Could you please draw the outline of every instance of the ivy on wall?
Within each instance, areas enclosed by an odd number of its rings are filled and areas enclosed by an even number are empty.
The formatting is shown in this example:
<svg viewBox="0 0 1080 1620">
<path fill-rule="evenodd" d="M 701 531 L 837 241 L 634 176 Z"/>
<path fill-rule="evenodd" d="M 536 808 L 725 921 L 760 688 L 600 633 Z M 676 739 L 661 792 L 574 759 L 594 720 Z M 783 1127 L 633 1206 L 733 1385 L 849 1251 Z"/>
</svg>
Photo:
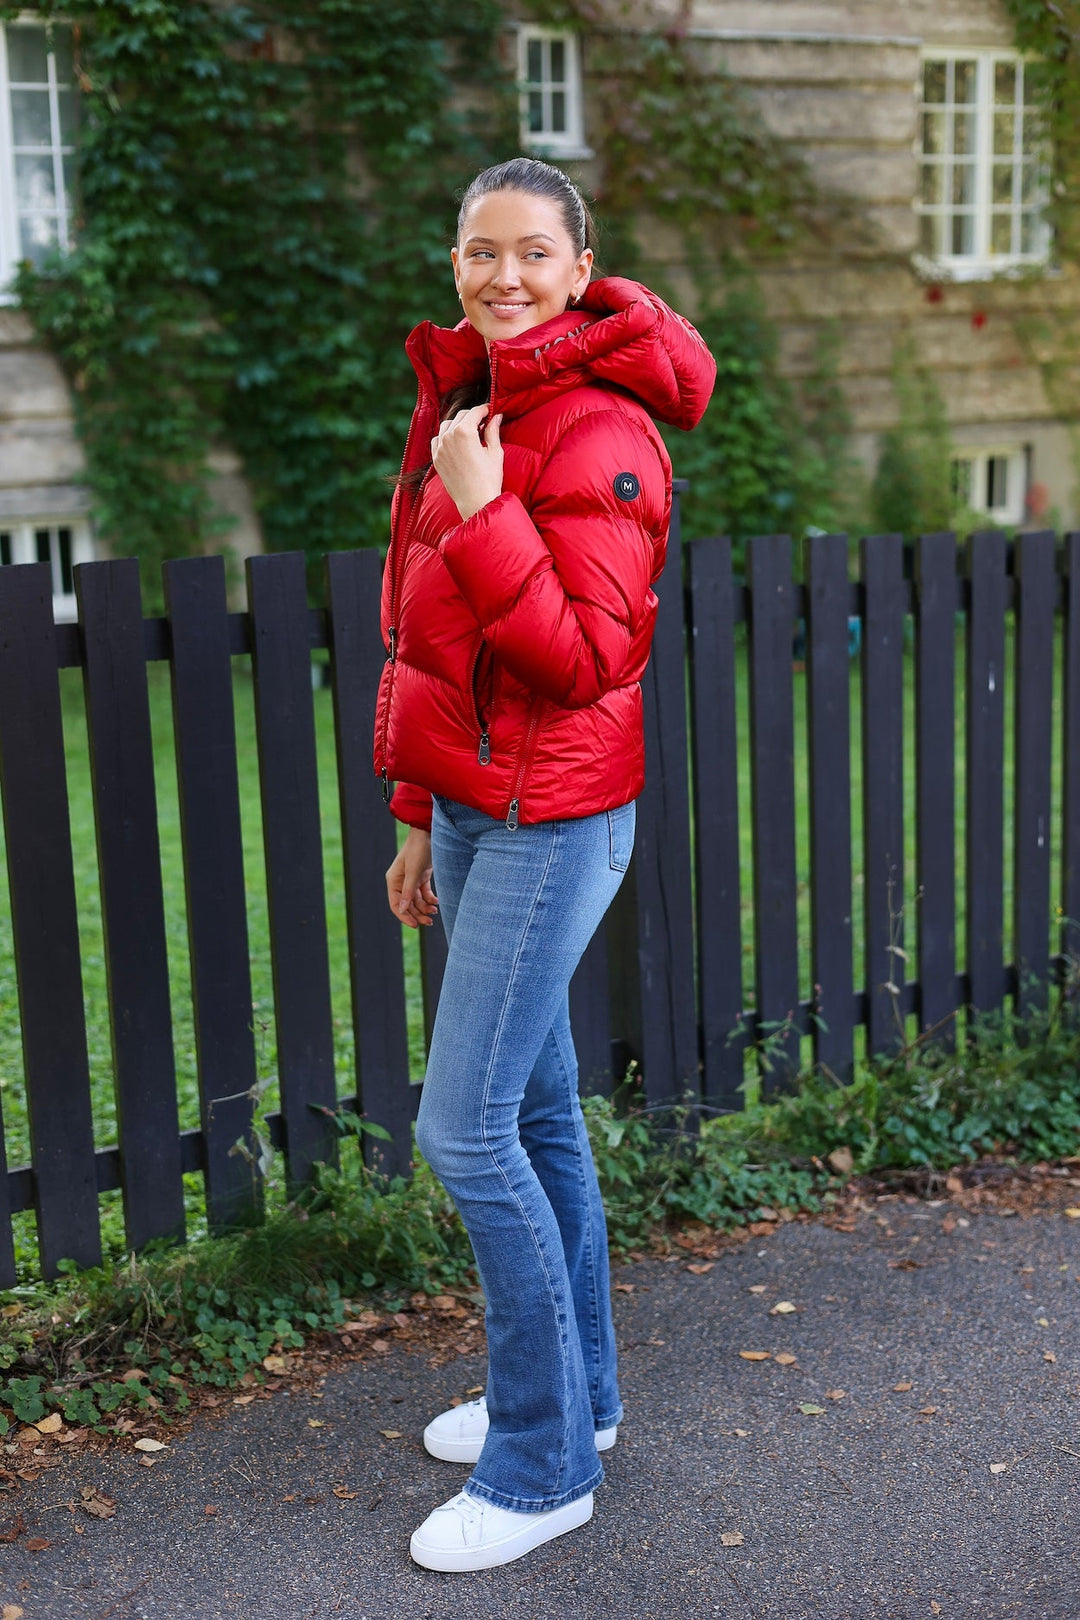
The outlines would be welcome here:
<svg viewBox="0 0 1080 1620">
<path fill-rule="evenodd" d="M 119 551 L 153 560 L 206 548 L 225 533 L 208 493 L 207 456 L 221 444 L 239 452 L 270 547 L 303 549 L 313 561 L 332 548 L 385 541 L 388 477 L 396 470 L 414 391 L 402 339 L 419 318 L 453 321 L 456 308 L 447 260 L 456 196 L 474 170 L 517 150 L 517 108 L 503 6 L 493 0 L 364 0 L 40 0 L 39 13 L 74 26 L 83 113 L 77 246 L 39 272 L 25 265 L 16 284 L 24 307 L 71 377 L 100 533 Z M 680 302 L 641 248 L 641 219 L 662 221 L 692 279 L 698 320 L 721 361 L 722 395 L 692 440 L 678 439 L 679 470 L 694 474 L 690 532 L 831 524 L 845 423 L 825 366 L 809 423 L 778 379 L 769 324 L 754 300 L 745 258 L 820 236 L 836 213 L 785 145 L 768 134 L 743 89 L 700 55 L 660 6 L 636 6 L 628 29 L 620 7 L 600 0 L 537 0 L 529 16 L 589 31 L 590 135 L 597 149 L 598 196 L 611 268 L 647 274 Z M 0 0 L 0 17 L 13 18 L 23 7 Z M 151 595 L 158 569 L 144 571 Z"/>
</svg>

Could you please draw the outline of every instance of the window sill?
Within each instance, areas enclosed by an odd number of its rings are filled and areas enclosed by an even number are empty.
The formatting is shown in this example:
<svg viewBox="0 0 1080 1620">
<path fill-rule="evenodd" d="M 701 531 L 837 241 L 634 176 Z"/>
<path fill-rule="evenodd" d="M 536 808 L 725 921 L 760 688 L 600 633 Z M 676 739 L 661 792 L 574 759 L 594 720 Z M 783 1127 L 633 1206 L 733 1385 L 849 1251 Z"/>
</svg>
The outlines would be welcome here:
<svg viewBox="0 0 1080 1620">
<path fill-rule="evenodd" d="M 1005 280 L 1017 281 L 1033 275 L 1052 277 L 1061 276 L 1060 267 L 1048 258 L 1028 258 L 1017 260 L 976 261 L 963 259 L 949 260 L 932 260 L 921 254 L 913 254 L 911 260 L 912 268 L 920 279 L 929 282 L 947 282 L 960 283 Z"/>
<path fill-rule="evenodd" d="M 555 142 L 538 137 L 526 137 L 522 135 L 522 148 L 530 154 L 543 159 L 571 161 L 586 161 L 595 158 L 595 150 L 582 143 L 569 143 L 561 146 Z"/>
</svg>

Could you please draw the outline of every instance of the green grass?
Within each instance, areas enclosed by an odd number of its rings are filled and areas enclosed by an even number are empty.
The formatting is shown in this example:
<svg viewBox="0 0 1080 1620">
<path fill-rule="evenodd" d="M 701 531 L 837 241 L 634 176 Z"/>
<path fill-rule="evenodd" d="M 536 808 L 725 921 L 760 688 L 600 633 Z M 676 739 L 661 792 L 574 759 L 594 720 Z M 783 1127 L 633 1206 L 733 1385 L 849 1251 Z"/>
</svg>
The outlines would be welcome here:
<svg viewBox="0 0 1080 1620">
<path fill-rule="evenodd" d="M 100 1146 L 116 1141 L 116 1118 L 91 788 L 80 673 L 66 670 L 61 680 L 95 1139 Z M 170 698 L 166 665 L 152 664 L 148 669 L 157 789 L 181 1128 L 198 1126 L 199 1109 Z M 235 661 L 234 692 L 258 1073 L 269 1083 L 262 1103 L 266 1109 L 277 1107 L 275 1030 L 250 665 L 240 658 Z M 331 975 L 334 1046 L 340 1096 L 355 1090 L 355 1051 L 350 1002 L 343 872 L 331 694 L 321 687 L 314 693 Z M 0 1085 L 8 1163 L 14 1166 L 29 1159 L 29 1139 L 5 866 L 0 865 Z M 793 676 L 800 994 L 811 994 L 809 859 L 805 675 Z M 745 631 L 740 626 L 738 650 L 739 775 L 744 1005 L 753 1001 L 753 921 Z M 913 671 L 910 645 L 905 652 L 905 945 L 909 952 L 908 977 L 917 976 L 918 907 L 915 901 Z M 861 788 L 859 763 L 860 691 L 857 662 L 851 663 L 853 891 L 853 984 L 864 976 Z M 957 881 L 958 961 L 964 961 L 963 642 L 958 633 L 956 648 L 957 690 Z M 403 929 L 402 947 L 407 989 L 411 1077 L 419 1080 L 424 1062 L 417 934 Z M 1011 952 L 1012 859 L 1008 833 L 1013 795 L 1011 716 L 1007 712 L 1005 778 L 1005 957 Z M 1059 699 L 1054 700 L 1054 795 L 1052 819 L 1052 895 L 1060 893 L 1061 748 Z M 119 1194 L 102 1199 L 105 1240 L 115 1253 L 123 1249 Z M 187 1177 L 190 1228 L 198 1233 L 203 1221 L 201 1179 Z M 16 1218 L 19 1251 L 26 1265 L 33 1263 L 32 1217 L 28 1212 Z M 1005 692 L 1010 703 L 1012 662 L 1010 625 Z"/>
</svg>

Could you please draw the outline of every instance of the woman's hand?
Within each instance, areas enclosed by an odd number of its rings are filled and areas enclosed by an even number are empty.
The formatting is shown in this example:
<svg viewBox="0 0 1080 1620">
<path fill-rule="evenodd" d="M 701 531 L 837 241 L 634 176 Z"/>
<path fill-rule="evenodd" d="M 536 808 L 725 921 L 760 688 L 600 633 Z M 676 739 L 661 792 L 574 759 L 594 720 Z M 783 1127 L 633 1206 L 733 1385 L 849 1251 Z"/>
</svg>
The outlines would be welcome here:
<svg viewBox="0 0 1080 1620">
<path fill-rule="evenodd" d="M 391 910 L 403 923 L 412 928 L 432 925 L 439 903 L 432 884 L 432 863 L 430 834 L 412 826 L 400 851 L 386 873 L 388 899 Z"/>
<path fill-rule="evenodd" d="M 479 432 L 488 406 L 481 405 L 458 413 L 441 424 L 438 436 L 431 441 L 432 463 L 464 521 L 503 492 L 503 451 L 500 439 L 501 414 L 490 417 L 482 440 Z"/>
</svg>

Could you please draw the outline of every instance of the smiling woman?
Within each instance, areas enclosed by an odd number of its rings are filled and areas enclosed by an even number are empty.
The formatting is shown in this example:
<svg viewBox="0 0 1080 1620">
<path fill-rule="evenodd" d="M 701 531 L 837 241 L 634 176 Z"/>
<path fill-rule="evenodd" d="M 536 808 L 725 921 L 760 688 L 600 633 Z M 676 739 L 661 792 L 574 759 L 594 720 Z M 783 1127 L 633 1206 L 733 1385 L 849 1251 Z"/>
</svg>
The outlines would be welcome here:
<svg viewBox="0 0 1080 1620">
<path fill-rule="evenodd" d="M 450 944 L 417 1124 L 417 1144 L 454 1199 L 471 1238 L 486 1298 L 489 1368 L 485 1400 L 433 1419 L 423 1438 L 433 1456 L 476 1465 L 465 1489 L 431 1514 L 411 1539 L 412 1558 L 433 1569 L 463 1571 L 501 1565 L 588 1521 L 620 1418 L 603 1209 L 579 1098 L 568 1007 L 569 980 L 629 864 L 644 763 L 640 677 L 649 654 L 671 505 L 671 466 L 653 417 L 690 429 L 708 404 L 716 367 L 694 328 L 638 283 L 610 278 L 592 282 L 591 224 L 584 201 L 567 176 L 538 160 L 518 159 L 481 173 L 464 195 L 452 263 L 465 318 L 453 331 L 423 323 L 406 344 L 420 384 L 395 501 L 383 596 L 383 629 L 388 651 L 376 712 L 375 767 L 409 836 L 387 875 L 390 906 L 408 927 L 430 926 L 439 910 Z"/>
</svg>

